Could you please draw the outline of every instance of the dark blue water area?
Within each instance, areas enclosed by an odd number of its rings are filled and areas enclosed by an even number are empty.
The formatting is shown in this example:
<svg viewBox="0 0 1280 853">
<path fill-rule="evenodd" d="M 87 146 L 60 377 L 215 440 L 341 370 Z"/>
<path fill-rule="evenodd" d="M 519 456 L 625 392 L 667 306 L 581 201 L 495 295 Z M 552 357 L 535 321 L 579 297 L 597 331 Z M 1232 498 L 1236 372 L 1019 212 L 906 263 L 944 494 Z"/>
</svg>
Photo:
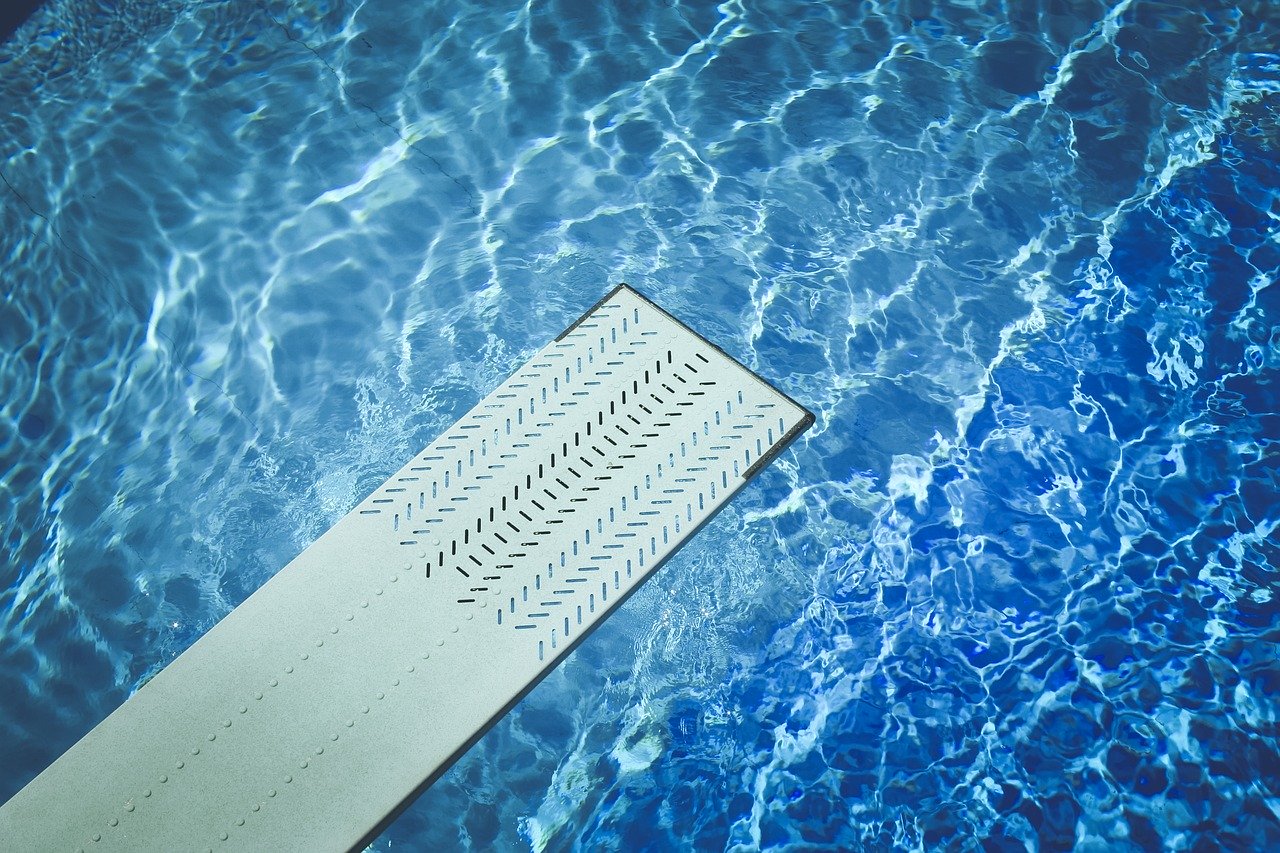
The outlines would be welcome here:
<svg viewBox="0 0 1280 853">
<path fill-rule="evenodd" d="M 1280 551 L 1275 522 L 1280 488 L 1280 374 L 1275 232 L 1258 200 L 1280 185 L 1280 166 L 1259 127 L 1246 118 L 1221 139 L 1223 158 L 1185 174 L 1126 218 L 1114 237 L 1110 263 L 1087 265 L 1077 319 L 1048 336 L 1028 336 L 996 369 L 962 444 L 933 466 L 928 482 L 900 498 L 889 515 L 901 532 L 885 543 L 909 555 L 891 562 L 883 547 L 853 549 L 822 586 L 833 621 L 795 641 L 828 646 L 834 625 L 859 638 L 888 618 L 900 626 L 878 665 L 860 681 L 900 700 L 852 702 L 823 728 L 846 733 L 788 782 L 799 800 L 774 822 L 775 840 L 857 846 L 947 846 L 982 835 L 984 849 L 1070 849 L 1093 838 L 1136 849 L 1270 849 L 1280 842 L 1272 796 L 1280 779 L 1275 720 L 1280 603 L 1275 598 Z M 841 804 L 870 798 L 913 814 L 914 827 L 884 826 L 879 837 L 853 831 L 839 817 Z M 795 725 L 796 706 L 780 701 L 777 725 Z M 1179 371 L 1179 383 L 1161 382 L 1161 370 Z M 880 574 L 878 594 L 866 583 Z"/>
<path fill-rule="evenodd" d="M 39 6 L 43 0 L 10 0 L 0 6 L 0 44 L 9 39 L 21 24 L 25 22 Z"/>
<path fill-rule="evenodd" d="M 817 424 L 376 841 L 376 850 L 1280 850 L 1280 10 L 1271 2 L 733 3 L 88 3 L 49 0 L 0 51 L 0 799 L 20 788 L 615 283 L 628 280 L 812 409 Z"/>
</svg>

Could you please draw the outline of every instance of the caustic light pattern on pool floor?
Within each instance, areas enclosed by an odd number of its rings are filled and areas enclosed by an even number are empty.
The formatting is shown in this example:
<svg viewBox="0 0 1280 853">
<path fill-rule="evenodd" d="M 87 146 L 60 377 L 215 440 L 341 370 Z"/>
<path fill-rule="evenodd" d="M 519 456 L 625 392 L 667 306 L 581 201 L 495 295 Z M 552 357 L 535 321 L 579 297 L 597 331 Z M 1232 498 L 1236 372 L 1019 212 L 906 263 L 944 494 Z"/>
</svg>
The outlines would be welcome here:
<svg viewBox="0 0 1280 853">
<path fill-rule="evenodd" d="M 375 844 L 430 849 L 1280 849 L 1277 622 L 1280 461 L 1280 193 L 1280 14 L 1272 3 L 770 4 L 414 3 L 88 3 L 53 0 L 0 49 L 0 255 L 7 260 L 0 311 L 0 768 L 0 797 L 7 798 L 618 280 L 632 282 L 819 415 L 811 431 Z"/>
</svg>

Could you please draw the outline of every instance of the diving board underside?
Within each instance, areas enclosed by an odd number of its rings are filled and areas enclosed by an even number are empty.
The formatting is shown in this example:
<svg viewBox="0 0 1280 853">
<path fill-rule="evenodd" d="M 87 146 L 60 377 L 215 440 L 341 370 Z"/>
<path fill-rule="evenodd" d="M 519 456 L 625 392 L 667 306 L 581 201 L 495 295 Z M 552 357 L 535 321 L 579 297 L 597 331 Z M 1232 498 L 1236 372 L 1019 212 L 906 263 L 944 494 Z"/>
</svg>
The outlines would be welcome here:
<svg viewBox="0 0 1280 853">
<path fill-rule="evenodd" d="M 813 419 L 809 413 L 636 292 L 621 285 L 370 495 L 0 809 L 0 849 L 17 851 L 348 850 L 366 843 L 463 753 Z"/>
</svg>

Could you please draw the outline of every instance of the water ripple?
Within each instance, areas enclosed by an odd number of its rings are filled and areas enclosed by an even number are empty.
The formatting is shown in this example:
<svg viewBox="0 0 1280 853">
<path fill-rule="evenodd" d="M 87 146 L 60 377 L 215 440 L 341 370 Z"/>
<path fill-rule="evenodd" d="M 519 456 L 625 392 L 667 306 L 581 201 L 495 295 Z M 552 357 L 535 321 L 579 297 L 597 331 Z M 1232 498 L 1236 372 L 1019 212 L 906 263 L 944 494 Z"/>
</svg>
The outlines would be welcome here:
<svg viewBox="0 0 1280 853">
<path fill-rule="evenodd" d="M 0 250 L 8 273 L 0 306 L 0 523 L 6 531 L 0 597 L 0 799 L 20 787 L 617 280 L 633 282 L 816 411 L 816 427 L 373 845 L 439 849 L 1260 849 L 1280 847 L 1277 623 L 1279 375 L 1280 17 L 1265 1 L 1176 7 L 1137 0 L 1069 4 L 606 4 L 354 3 L 85 3 L 51 0 L 0 51 Z"/>
</svg>

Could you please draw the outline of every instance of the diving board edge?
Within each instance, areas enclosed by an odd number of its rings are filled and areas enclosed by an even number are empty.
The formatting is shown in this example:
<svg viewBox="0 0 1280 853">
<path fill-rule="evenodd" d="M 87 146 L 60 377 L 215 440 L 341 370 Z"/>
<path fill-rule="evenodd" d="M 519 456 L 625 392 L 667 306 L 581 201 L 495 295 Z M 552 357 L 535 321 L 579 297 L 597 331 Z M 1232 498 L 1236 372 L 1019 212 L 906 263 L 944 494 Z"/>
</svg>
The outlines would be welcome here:
<svg viewBox="0 0 1280 853">
<path fill-rule="evenodd" d="M 559 342 L 569 335 L 602 306 L 606 304 L 621 292 L 627 292 L 639 299 L 652 309 L 736 366 L 754 381 L 763 385 L 795 407 L 802 413 L 801 420 L 767 453 L 750 466 L 742 475 L 744 480 L 749 480 L 787 449 L 795 439 L 811 427 L 816 419 L 812 411 L 772 383 L 741 362 L 734 356 L 671 313 L 630 284 L 623 282 L 615 286 L 553 340 Z"/>
</svg>

